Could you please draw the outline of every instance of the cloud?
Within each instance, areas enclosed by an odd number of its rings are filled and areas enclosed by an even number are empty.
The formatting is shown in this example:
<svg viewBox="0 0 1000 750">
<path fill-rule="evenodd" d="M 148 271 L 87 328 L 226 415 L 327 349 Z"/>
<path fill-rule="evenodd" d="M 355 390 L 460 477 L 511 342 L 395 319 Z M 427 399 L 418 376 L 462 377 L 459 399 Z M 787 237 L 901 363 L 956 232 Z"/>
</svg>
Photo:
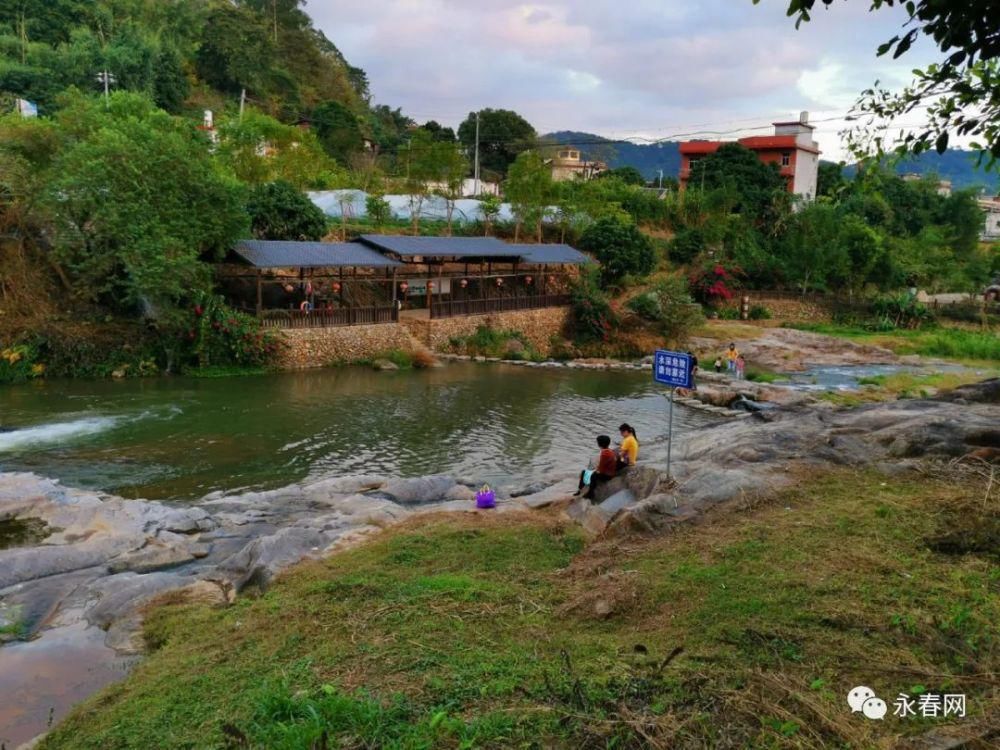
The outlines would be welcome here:
<svg viewBox="0 0 1000 750">
<path fill-rule="evenodd" d="M 927 58 L 927 46 L 918 46 L 903 64 L 875 58 L 876 45 L 895 34 L 903 19 L 898 9 L 868 13 L 866 3 L 842 3 L 814 14 L 813 21 L 796 30 L 793 20 L 786 17 L 787 0 L 764 0 L 756 7 L 747 0 L 536 0 L 367 0 L 363 3 L 313 0 L 307 7 L 317 25 L 337 44 L 351 63 L 366 69 L 376 101 L 400 107 L 417 120 L 435 119 L 454 126 L 472 110 L 487 106 L 511 108 L 521 113 L 542 132 L 560 129 L 586 130 L 616 137 L 637 132 L 656 139 L 703 123 L 718 131 L 742 125 L 754 127 L 805 109 L 842 114 L 875 78 L 895 81 Z M 836 133 L 823 130 L 824 150 L 837 151 Z"/>
</svg>

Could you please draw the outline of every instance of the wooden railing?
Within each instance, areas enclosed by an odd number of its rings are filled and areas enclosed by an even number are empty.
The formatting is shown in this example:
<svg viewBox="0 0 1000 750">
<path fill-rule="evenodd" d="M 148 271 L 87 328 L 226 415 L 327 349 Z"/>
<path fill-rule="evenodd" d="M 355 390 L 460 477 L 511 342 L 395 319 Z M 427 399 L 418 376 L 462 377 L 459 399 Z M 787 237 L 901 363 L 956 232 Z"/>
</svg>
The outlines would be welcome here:
<svg viewBox="0 0 1000 750">
<path fill-rule="evenodd" d="M 430 315 L 431 319 L 481 315 L 494 313 L 567 306 L 571 301 L 569 295 L 545 295 L 502 297 L 481 299 L 457 300 L 433 302 L 430 309 Z"/>
<path fill-rule="evenodd" d="M 264 310 L 260 316 L 262 327 L 291 329 L 335 327 L 394 323 L 398 321 L 398 309 L 393 307 L 377 307 L 343 308 L 331 310 L 313 310 L 308 312 L 297 310 Z"/>
</svg>

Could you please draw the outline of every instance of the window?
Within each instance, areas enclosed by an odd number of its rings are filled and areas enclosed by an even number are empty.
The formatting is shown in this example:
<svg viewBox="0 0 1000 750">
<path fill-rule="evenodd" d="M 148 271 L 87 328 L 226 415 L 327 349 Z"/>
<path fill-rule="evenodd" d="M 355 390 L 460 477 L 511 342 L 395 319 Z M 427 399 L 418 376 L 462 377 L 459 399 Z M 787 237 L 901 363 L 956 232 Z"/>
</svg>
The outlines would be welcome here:
<svg viewBox="0 0 1000 750">
<path fill-rule="evenodd" d="M 791 159 L 791 155 L 788 151 L 781 154 L 781 166 L 789 166 Z"/>
</svg>

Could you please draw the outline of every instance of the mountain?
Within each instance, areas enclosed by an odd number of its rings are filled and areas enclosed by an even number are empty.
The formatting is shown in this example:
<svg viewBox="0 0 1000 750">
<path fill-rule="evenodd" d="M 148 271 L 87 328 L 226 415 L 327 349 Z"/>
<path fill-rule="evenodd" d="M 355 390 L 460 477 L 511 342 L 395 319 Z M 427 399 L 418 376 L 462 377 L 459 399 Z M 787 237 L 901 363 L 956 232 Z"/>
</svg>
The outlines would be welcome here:
<svg viewBox="0 0 1000 750">
<path fill-rule="evenodd" d="M 628 166 L 636 167 L 648 180 L 656 179 L 661 168 L 665 177 L 677 177 L 680 166 L 679 143 L 637 144 L 612 140 L 593 134 L 575 131 L 558 131 L 541 137 L 547 142 L 578 147 L 584 159 L 605 161 L 613 168 Z M 977 166 L 977 155 L 973 152 L 960 149 L 948 149 L 942 154 L 931 152 L 908 158 L 895 164 L 894 169 L 900 175 L 911 173 L 936 174 L 941 180 L 950 180 L 954 190 L 969 188 L 982 189 L 988 194 L 1000 194 L 1000 170 L 987 171 L 984 167 Z M 844 171 L 847 176 L 853 177 L 856 172 L 856 165 L 847 165 Z"/>
<path fill-rule="evenodd" d="M 893 168 L 896 173 L 901 175 L 915 173 L 925 175 L 937 175 L 941 180 L 951 180 L 953 190 L 970 188 L 983 189 L 988 194 L 993 195 L 1000 192 L 1000 170 L 996 169 L 989 171 L 977 165 L 977 153 L 960 149 L 948 149 L 942 154 L 927 152 L 915 157 L 909 157 L 896 163 Z M 856 165 L 850 165 L 844 168 L 845 174 L 851 177 L 856 173 Z"/>
<path fill-rule="evenodd" d="M 654 144 L 635 144 L 630 142 L 616 141 L 592 134 L 573 131 L 560 131 L 542 136 L 544 141 L 561 145 L 570 145 L 579 148 L 584 159 L 606 161 L 612 169 L 625 166 L 636 167 L 649 181 L 658 178 L 661 168 L 665 178 L 670 177 L 676 178 L 680 168 L 679 144 L 675 142 L 665 142 Z"/>
</svg>

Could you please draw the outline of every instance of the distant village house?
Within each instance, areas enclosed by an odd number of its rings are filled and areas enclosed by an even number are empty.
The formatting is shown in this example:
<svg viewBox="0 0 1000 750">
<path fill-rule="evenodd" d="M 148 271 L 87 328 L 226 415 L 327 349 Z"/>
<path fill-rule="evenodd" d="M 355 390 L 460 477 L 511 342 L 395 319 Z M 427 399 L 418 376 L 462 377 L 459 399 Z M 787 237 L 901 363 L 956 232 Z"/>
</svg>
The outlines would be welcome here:
<svg viewBox="0 0 1000 750">
<path fill-rule="evenodd" d="M 576 179 L 589 180 L 608 170 L 608 165 L 601 161 L 588 161 L 583 159 L 580 150 L 570 146 L 560 148 L 555 157 L 547 161 L 551 168 L 553 181 L 568 181 Z"/>
</svg>

